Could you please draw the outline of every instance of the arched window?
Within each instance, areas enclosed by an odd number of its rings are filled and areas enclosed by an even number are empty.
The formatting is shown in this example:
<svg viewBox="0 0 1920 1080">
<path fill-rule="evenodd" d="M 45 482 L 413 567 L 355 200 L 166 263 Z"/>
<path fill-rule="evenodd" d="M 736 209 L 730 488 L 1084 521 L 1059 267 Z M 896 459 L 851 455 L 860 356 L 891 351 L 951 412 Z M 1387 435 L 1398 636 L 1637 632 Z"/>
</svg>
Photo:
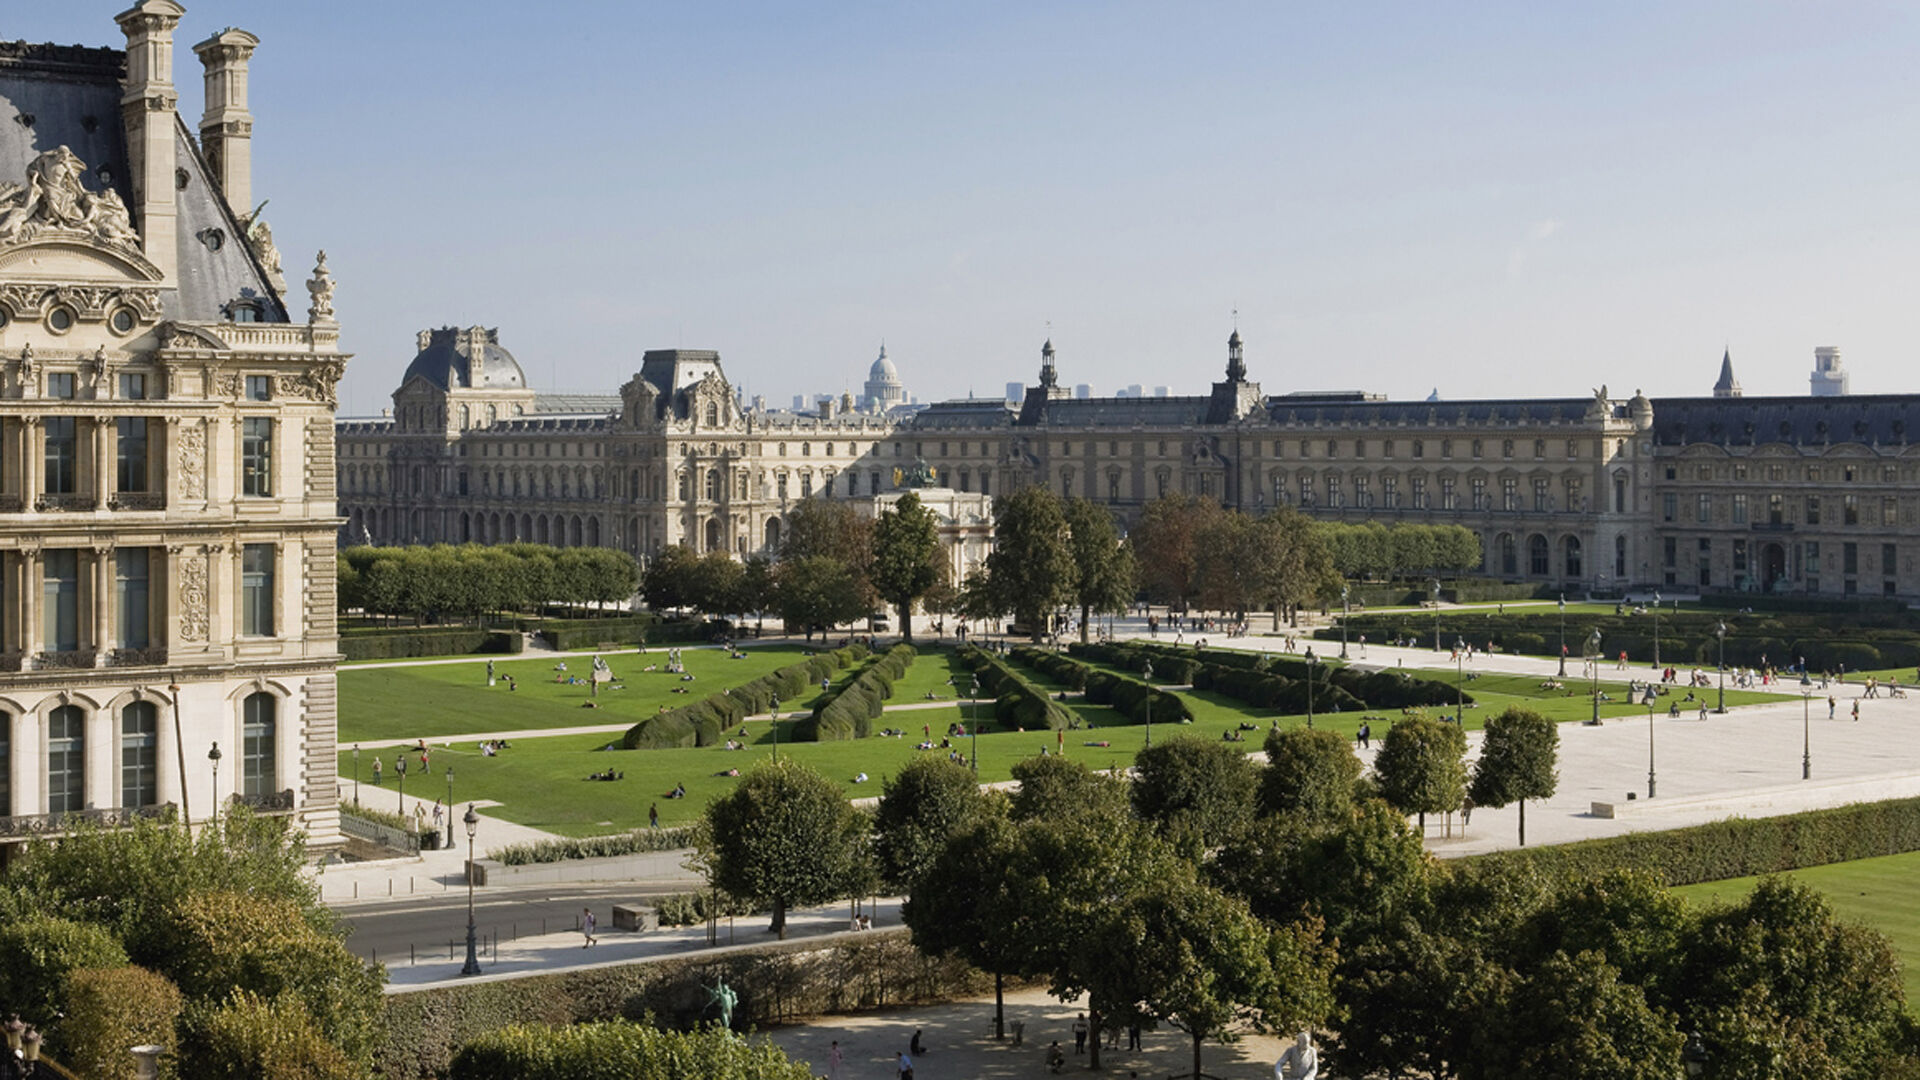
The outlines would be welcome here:
<svg viewBox="0 0 1920 1080">
<path fill-rule="evenodd" d="M 157 780 L 157 708 L 150 702 L 133 702 L 122 708 L 120 749 L 121 783 L 120 807 L 135 808 L 152 806 L 158 803 Z"/>
<path fill-rule="evenodd" d="M 1528 540 L 1529 556 L 1529 572 L 1532 576 L 1541 577 L 1547 576 L 1550 572 L 1549 544 L 1543 534 L 1534 534 Z"/>
<path fill-rule="evenodd" d="M 48 813 L 58 813 L 82 810 L 85 806 L 85 717 L 81 708 L 73 705 L 55 707 L 48 715 Z"/>
<path fill-rule="evenodd" d="M 1578 537 L 1569 536 L 1564 539 L 1564 575 L 1569 578 L 1580 578 L 1583 574 L 1582 546 Z"/>
<path fill-rule="evenodd" d="M 718 407 L 717 403 L 711 401 L 707 403 L 705 413 L 705 423 L 710 426 L 717 426 L 719 420 Z"/>
<path fill-rule="evenodd" d="M 243 703 L 241 795 L 246 796 L 262 796 L 274 793 L 277 789 L 276 749 L 277 733 L 277 699 L 269 693 L 262 691 L 247 696 Z"/>
<path fill-rule="evenodd" d="M 1503 533 L 1498 537 L 1497 546 L 1499 550 L 1500 570 L 1502 574 L 1510 576 L 1517 575 L 1517 548 L 1514 535 Z"/>
</svg>

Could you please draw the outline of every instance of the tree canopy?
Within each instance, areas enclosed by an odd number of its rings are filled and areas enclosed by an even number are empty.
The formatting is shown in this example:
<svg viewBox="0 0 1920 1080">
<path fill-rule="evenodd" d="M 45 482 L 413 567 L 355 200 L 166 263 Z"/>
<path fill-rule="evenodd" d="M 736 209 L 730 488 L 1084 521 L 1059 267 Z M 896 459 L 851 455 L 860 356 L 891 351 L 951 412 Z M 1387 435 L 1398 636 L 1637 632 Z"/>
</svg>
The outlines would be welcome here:
<svg viewBox="0 0 1920 1080">
<path fill-rule="evenodd" d="M 1073 602 L 1080 608 L 1080 640 L 1087 641 L 1091 616 L 1099 614 L 1124 614 L 1133 599 L 1135 591 L 1136 568 L 1131 547 L 1121 542 L 1111 511 L 1085 498 L 1074 498 L 1066 504 L 1064 515 L 1067 523 L 1075 572 Z"/>
<path fill-rule="evenodd" d="M 1480 754 L 1474 769 L 1469 793 L 1475 805 L 1497 807 L 1519 802 L 1519 844 L 1525 845 L 1525 800 L 1549 798 L 1557 788 L 1558 726 L 1534 710 L 1513 706 L 1486 720 Z"/>
<path fill-rule="evenodd" d="M 947 565 L 934 514 L 924 506 L 914 492 L 908 491 L 889 509 L 883 512 L 874 523 L 871 536 L 872 558 L 870 574 L 873 587 L 881 599 L 893 605 L 898 615 L 903 640 L 912 641 L 912 612 L 914 604 L 945 578 Z"/>
<path fill-rule="evenodd" d="M 987 559 L 990 585 L 1000 609 L 1012 612 L 1037 640 L 1047 631 L 1052 611 L 1073 599 L 1076 577 L 1067 524 L 1059 498 L 1046 488 L 1031 485 L 995 501 L 995 546 Z"/>
<path fill-rule="evenodd" d="M 789 758 L 755 766 L 732 791 L 709 804 L 705 813 L 706 837 L 702 848 L 713 884 L 726 893 L 770 906 L 773 912 L 771 930 L 784 938 L 789 907 L 820 903 L 849 894 L 864 868 L 861 864 L 867 821 L 848 804 L 840 787 L 816 771 Z"/>
</svg>

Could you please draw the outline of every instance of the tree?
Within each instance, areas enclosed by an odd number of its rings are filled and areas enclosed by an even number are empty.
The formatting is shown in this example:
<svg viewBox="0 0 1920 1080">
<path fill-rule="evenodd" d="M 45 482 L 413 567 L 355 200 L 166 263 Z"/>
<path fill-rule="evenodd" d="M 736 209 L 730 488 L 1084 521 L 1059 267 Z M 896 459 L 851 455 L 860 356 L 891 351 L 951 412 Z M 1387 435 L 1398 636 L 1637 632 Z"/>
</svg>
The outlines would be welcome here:
<svg viewBox="0 0 1920 1080">
<path fill-rule="evenodd" d="M 1364 768 L 1345 737 L 1335 732 L 1303 728 L 1270 731 L 1264 743 L 1268 764 L 1261 773 L 1258 801 L 1262 813 L 1292 815 L 1308 821 L 1331 822 L 1343 819 L 1351 809 L 1354 786 Z"/>
<path fill-rule="evenodd" d="M 871 613 L 879 603 L 870 578 L 872 562 L 872 520 L 862 517 L 849 503 L 822 498 L 806 498 L 797 503 L 787 516 L 787 532 L 780 550 L 780 562 L 800 561 L 815 556 L 826 556 L 838 560 L 848 570 L 849 605 L 858 609 L 861 617 Z"/>
<path fill-rule="evenodd" d="M 1019 838 L 1019 832 L 1003 813 L 986 813 L 950 837 L 941 857 L 931 863 L 916 883 L 902 909 L 903 922 L 911 929 L 915 945 L 931 955 L 956 955 L 994 977 L 996 1038 L 1004 1038 L 1004 977 L 1021 973 L 1031 954 L 1026 942 L 1041 929 L 1032 924 L 1037 915 L 1026 907 L 1015 893 L 1013 877 Z"/>
<path fill-rule="evenodd" d="M 1480 1003 L 1472 1015 L 1471 1054 L 1453 1064 L 1462 1080 L 1491 1080 L 1520 1076 L 1554 1077 L 1569 1080 L 1667 1080 L 1681 1074 L 1679 1054 L 1683 1039 L 1671 1016 L 1650 1007 L 1641 988 L 1624 981 L 1597 951 L 1574 954 L 1556 953 L 1514 984 L 1498 1000 Z"/>
<path fill-rule="evenodd" d="M 1111 511 L 1085 498 L 1075 498 L 1067 503 L 1064 515 L 1068 526 L 1072 558 L 1076 568 L 1074 598 L 1080 609 L 1080 641 L 1087 642 L 1090 617 L 1096 614 L 1124 614 L 1134 595 L 1136 572 L 1132 549 L 1120 540 Z"/>
<path fill-rule="evenodd" d="M 1131 786 L 1132 808 L 1140 818 L 1158 825 L 1163 835 L 1173 839 L 1176 847 L 1193 852 L 1210 850 L 1238 833 L 1252 820 L 1258 775 L 1239 744 L 1179 736 L 1140 751 L 1135 758 L 1135 779 Z"/>
<path fill-rule="evenodd" d="M 882 513 L 873 525 L 871 581 L 878 595 L 897 609 L 903 640 L 912 641 L 912 615 L 914 604 L 945 576 L 944 550 L 939 538 L 934 513 L 922 505 L 915 492 L 909 491 L 898 500 L 893 508 Z"/>
<path fill-rule="evenodd" d="M 1475 766 L 1469 794 L 1476 806 L 1500 807 L 1516 801 L 1519 805 L 1519 844 L 1525 847 L 1525 804 L 1527 799 L 1550 798 L 1557 786 L 1557 749 L 1559 738 L 1558 726 L 1537 712 L 1514 705 L 1486 721 L 1480 756 Z"/>
<path fill-rule="evenodd" d="M 695 595 L 695 581 L 699 571 L 699 557 L 690 547 L 677 544 L 666 547 L 655 556 L 642 578 L 641 593 L 649 608 L 658 611 L 692 606 Z"/>
<path fill-rule="evenodd" d="M 740 613 L 753 613 L 758 617 L 773 603 L 776 591 L 774 562 L 764 553 L 756 553 L 747 557 L 743 564 L 741 576 L 738 585 L 737 606 Z"/>
<path fill-rule="evenodd" d="M 1128 787 L 1114 776 L 1094 772 L 1082 763 L 1055 755 L 1029 758 L 1013 764 L 1010 775 L 1018 784 L 1011 798 L 1011 816 L 1016 821 L 1089 814 L 1111 818 L 1125 816 L 1128 804 Z"/>
<path fill-rule="evenodd" d="M 1047 632 L 1050 613 L 1073 598 L 1075 572 L 1065 518 L 1058 498 L 1044 487 L 1030 486 L 997 500 L 995 511 L 995 545 L 987 560 L 990 580 L 998 605 L 1025 624 L 1036 642 Z"/>
<path fill-rule="evenodd" d="M 686 603 L 708 618 L 716 618 L 739 611 L 740 586 L 744 573 L 743 566 L 724 550 L 716 550 L 699 557 L 692 565 L 684 589 Z"/>
<path fill-rule="evenodd" d="M 801 627 L 810 639 L 814 627 L 829 628 L 856 620 L 870 613 L 871 606 L 863 601 L 853 573 L 845 563 L 833 556 L 817 555 L 782 561 L 777 567 L 775 605 L 788 631 Z"/>
<path fill-rule="evenodd" d="M 1466 776 L 1463 760 L 1466 739 L 1459 726 L 1415 713 L 1394 723 L 1387 733 L 1374 763 L 1382 797 L 1403 814 L 1418 814 L 1422 831 L 1426 813 L 1450 812 L 1460 807 L 1465 794 Z"/>
<path fill-rule="evenodd" d="M 1142 511 L 1141 519 L 1128 535 L 1142 583 L 1151 599 L 1161 603 L 1184 606 L 1195 596 L 1198 588 L 1198 537 L 1212 521 L 1225 512 L 1213 500 L 1183 495 L 1166 495 L 1149 502 Z"/>
<path fill-rule="evenodd" d="M 947 758 L 928 756 L 914 758 L 885 781 L 875 816 L 875 852 L 881 879 L 896 891 L 909 894 L 944 852 L 951 837 L 986 812 L 987 801 L 980 791 L 971 770 Z"/>
<path fill-rule="evenodd" d="M 708 834 L 702 846 L 712 885 L 731 895 L 773 907 L 771 930 L 784 939 L 788 907 L 821 903 L 847 894 L 847 886 L 859 870 L 858 834 L 865 829 L 865 820 L 847 802 L 839 786 L 813 770 L 788 758 L 755 766 L 731 792 L 710 803 L 704 815 Z"/>
</svg>

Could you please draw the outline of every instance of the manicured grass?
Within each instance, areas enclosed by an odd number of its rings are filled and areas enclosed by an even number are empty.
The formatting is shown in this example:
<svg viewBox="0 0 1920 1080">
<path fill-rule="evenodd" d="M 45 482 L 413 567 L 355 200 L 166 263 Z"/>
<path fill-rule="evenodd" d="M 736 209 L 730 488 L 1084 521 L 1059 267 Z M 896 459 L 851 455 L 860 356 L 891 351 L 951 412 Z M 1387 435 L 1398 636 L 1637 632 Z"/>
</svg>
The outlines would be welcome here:
<svg viewBox="0 0 1920 1080">
<path fill-rule="evenodd" d="M 1920 908 L 1912 900 L 1920 888 L 1920 851 L 1796 870 L 1787 875 L 1822 892 L 1841 918 L 1865 924 L 1889 936 L 1901 960 L 1903 981 L 1910 1010 L 1920 1010 Z M 1749 877 L 1675 888 L 1674 893 L 1693 904 L 1732 902 L 1746 895 L 1760 879 Z"/>
</svg>

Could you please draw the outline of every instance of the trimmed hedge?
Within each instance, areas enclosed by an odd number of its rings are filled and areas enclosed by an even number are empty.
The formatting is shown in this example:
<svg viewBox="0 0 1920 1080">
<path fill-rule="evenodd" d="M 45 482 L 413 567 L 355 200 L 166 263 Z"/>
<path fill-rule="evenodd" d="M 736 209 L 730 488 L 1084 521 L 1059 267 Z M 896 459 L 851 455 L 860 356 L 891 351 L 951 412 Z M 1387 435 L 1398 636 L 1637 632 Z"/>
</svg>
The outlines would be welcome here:
<svg viewBox="0 0 1920 1080">
<path fill-rule="evenodd" d="M 753 1028 L 802 1017 L 911 1003 L 958 1000 L 991 989 L 992 979 L 957 961 L 927 957 L 914 948 L 905 929 L 881 929 L 829 946 L 804 940 L 715 953 L 704 952 L 640 962 L 538 974 L 502 981 L 441 983 L 387 994 L 384 1040 L 373 1057 L 388 1080 L 424 1080 L 448 1076 L 455 1049 L 516 1022 L 562 1024 L 615 1019 L 652 1020 L 661 1027 L 689 1028 L 714 1019 L 707 990 L 720 977 L 740 996 L 734 1015 L 736 1027 Z"/>
<path fill-rule="evenodd" d="M 830 651 L 813 654 L 803 661 L 786 666 L 743 685 L 642 720 L 627 731 L 621 742 L 624 749 L 684 748 L 717 744 L 749 715 L 768 711 L 774 697 L 794 701 L 823 679 L 867 656 L 864 645 L 854 644 Z"/>
<path fill-rule="evenodd" d="M 974 675 L 982 689 L 995 697 L 995 717 L 1003 728 L 1022 730 L 1068 729 L 1077 723 L 1077 718 L 1051 699 L 1047 693 L 1034 685 L 997 656 L 967 644 L 956 651 L 956 656 Z"/>
<path fill-rule="evenodd" d="M 422 628 L 345 633 L 339 639 L 340 652 L 345 660 L 356 661 L 479 654 L 509 654 L 521 652 L 524 644 L 522 636 L 514 631 L 429 627 Z"/>
<path fill-rule="evenodd" d="M 882 717 L 885 701 L 891 697 L 893 684 L 905 675 L 918 653 L 912 645 L 901 642 L 870 664 L 853 680 L 837 692 L 831 692 L 815 705 L 812 715 L 797 724 L 792 735 L 796 741 L 837 741 L 869 737 L 872 721 Z"/>
<path fill-rule="evenodd" d="M 506 866 L 515 866 L 674 850 L 693 847 L 697 839 L 699 826 L 679 826 L 662 829 L 635 830 L 615 835 L 559 839 L 507 846 L 489 851 L 486 856 Z"/>
<path fill-rule="evenodd" d="M 620 1020 L 576 1025 L 516 1024 L 492 1031 L 460 1048 L 451 1064 L 451 1080 L 675 1080 L 693 1075 L 712 1080 L 812 1080 L 808 1065 L 793 1060 L 764 1036 L 749 1041 L 711 1027 L 691 1032 L 662 1031 L 649 1024 Z"/>
<path fill-rule="evenodd" d="M 1076 689 L 1085 689 L 1087 703 L 1113 707 L 1130 723 L 1142 724 L 1156 718 L 1164 723 L 1186 723 L 1194 718 L 1184 699 L 1153 687 L 1140 679 L 1092 668 L 1081 662 L 1052 652 L 1027 646 L 1014 649 L 1011 658 L 1026 666 L 1036 668 L 1057 681 Z"/>
<path fill-rule="evenodd" d="M 1232 650 L 1190 650 L 1168 645 L 1103 643 L 1071 646 L 1069 653 L 1135 671 L 1150 658 L 1156 674 L 1175 679 L 1184 674 L 1195 689 L 1220 693 L 1248 705 L 1289 714 L 1306 713 L 1309 702 L 1308 665 L 1300 659 Z M 1457 695 L 1454 686 L 1396 671 L 1365 672 L 1345 665 L 1317 664 L 1312 673 L 1311 702 L 1314 710 L 1331 712 L 1449 706 L 1460 700 L 1471 704 L 1472 695 Z"/>
<path fill-rule="evenodd" d="M 1765 818 L 1732 818 L 1703 825 L 1660 832 L 1641 832 L 1568 844 L 1506 850 L 1457 860 L 1461 872 L 1496 878 L 1521 873 L 1547 874 L 1558 880 L 1593 879 L 1612 869 L 1647 871 L 1668 887 L 1783 872 L 1802 868 L 1920 850 L 1920 797 L 1852 805 Z"/>
</svg>

